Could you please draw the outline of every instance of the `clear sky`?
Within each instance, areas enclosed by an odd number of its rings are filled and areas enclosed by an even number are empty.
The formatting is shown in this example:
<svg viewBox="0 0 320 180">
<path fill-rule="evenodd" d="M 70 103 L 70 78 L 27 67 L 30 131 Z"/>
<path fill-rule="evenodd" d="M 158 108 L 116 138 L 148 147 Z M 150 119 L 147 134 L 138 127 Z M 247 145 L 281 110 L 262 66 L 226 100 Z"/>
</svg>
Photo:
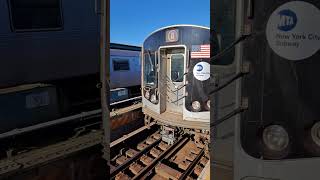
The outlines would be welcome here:
<svg viewBox="0 0 320 180">
<path fill-rule="evenodd" d="M 177 24 L 192 24 L 210 27 L 210 0 L 110 0 L 110 39 L 111 43 L 120 43 L 132 45 L 142 45 L 144 39 L 153 31 L 165 26 Z"/>
</svg>

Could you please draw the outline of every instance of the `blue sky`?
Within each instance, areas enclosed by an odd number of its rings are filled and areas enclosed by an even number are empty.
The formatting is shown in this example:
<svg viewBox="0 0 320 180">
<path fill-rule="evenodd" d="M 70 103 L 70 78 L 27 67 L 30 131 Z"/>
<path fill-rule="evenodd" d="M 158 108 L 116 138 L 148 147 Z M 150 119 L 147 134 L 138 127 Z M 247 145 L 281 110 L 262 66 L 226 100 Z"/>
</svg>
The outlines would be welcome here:
<svg viewBox="0 0 320 180">
<path fill-rule="evenodd" d="M 165 26 L 176 24 L 192 24 L 210 27 L 210 0 L 110 0 L 110 41 L 113 43 L 120 43 L 134 45 L 142 45 L 144 39 L 153 31 Z"/>
</svg>

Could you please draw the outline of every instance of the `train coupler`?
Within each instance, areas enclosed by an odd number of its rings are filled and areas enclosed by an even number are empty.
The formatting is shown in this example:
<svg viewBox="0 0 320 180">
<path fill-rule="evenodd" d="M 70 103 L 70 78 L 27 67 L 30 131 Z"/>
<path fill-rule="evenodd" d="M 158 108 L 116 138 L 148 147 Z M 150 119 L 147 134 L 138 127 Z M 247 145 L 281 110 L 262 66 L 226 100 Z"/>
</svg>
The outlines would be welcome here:
<svg viewBox="0 0 320 180">
<path fill-rule="evenodd" d="M 173 145 L 176 139 L 175 136 L 175 129 L 167 126 L 163 126 L 161 127 L 161 131 L 160 133 L 162 137 L 162 140 L 170 145 Z"/>
</svg>

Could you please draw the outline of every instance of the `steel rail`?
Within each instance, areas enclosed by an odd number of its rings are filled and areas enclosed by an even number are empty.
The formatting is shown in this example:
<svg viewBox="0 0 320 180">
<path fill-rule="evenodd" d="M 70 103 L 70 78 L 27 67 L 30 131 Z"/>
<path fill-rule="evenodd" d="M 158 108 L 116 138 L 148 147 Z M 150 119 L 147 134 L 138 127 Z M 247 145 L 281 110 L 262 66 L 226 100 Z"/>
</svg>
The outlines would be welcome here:
<svg viewBox="0 0 320 180">
<path fill-rule="evenodd" d="M 183 180 L 187 178 L 190 174 L 194 168 L 196 166 L 203 155 L 204 153 L 204 147 L 202 150 L 197 156 L 194 160 L 184 172 L 180 177 L 179 180 Z"/>
<path fill-rule="evenodd" d="M 148 176 L 149 176 L 148 172 L 152 172 L 150 171 L 156 166 L 157 162 L 159 162 L 167 157 L 168 154 L 173 154 L 171 153 L 177 149 L 179 149 L 190 139 L 185 136 L 185 137 L 180 138 L 179 140 L 165 151 L 161 153 L 159 157 L 154 159 L 150 165 L 145 167 L 145 168 L 140 171 L 136 176 L 131 179 L 133 180 L 137 180 L 144 179 Z"/>
<path fill-rule="evenodd" d="M 120 171 L 122 171 L 127 168 L 129 164 L 130 164 L 134 161 L 136 160 L 144 154 L 149 150 L 151 149 L 161 142 L 161 139 L 156 140 L 154 143 L 151 144 L 141 151 L 134 156 L 132 157 L 123 164 L 119 166 L 117 166 L 114 170 L 110 172 L 110 176 L 113 177 L 117 175 Z"/>
</svg>

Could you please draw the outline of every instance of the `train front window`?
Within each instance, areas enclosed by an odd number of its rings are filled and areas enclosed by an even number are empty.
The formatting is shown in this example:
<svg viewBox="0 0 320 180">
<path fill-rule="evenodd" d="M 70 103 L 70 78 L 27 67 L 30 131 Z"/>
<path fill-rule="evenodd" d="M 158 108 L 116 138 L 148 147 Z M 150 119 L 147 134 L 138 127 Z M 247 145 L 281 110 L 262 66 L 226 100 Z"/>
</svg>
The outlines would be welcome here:
<svg viewBox="0 0 320 180">
<path fill-rule="evenodd" d="M 171 56 L 171 80 L 174 82 L 181 82 L 183 81 L 184 67 L 184 56 L 181 54 L 175 54 Z"/>
<path fill-rule="evenodd" d="M 45 29 L 58 29 L 62 28 L 62 18 L 60 0 L 10 0 L 10 8 L 11 14 L 12 26 L 15 31 L 29 31 Z"/>
<path fill-rule="evenodd" d="M 155 57 L 155 53 L 152 53 L 148 51 L 144 54 L 144 85 L 155 86 L 156 82 L 156 72 Z"/>
<path fill-rule="evenodd" d="M 217 38 L 211 38 L 211 39 L 213 46 L 211 47 L 217 47 L 216 43 L 220 42 L 219 43 L 219 51 L 226 49 L 231 44 L 235 41 L 235 13 L 236 1 L 234 0 L 226 0 L 222 1 L 215 1 L 215 3 L 213 7 L 213 17 L 212 21 L 214 26 L 210 28 L 216 32 L 217 36 L 214 36 Z M 211 62 L 215 65 L 228 65 L 233 63 L 234 59 L 234 49 L 217 59 Z M 211 54 L 216 55 L 216 51 Z"/>
</svg>

